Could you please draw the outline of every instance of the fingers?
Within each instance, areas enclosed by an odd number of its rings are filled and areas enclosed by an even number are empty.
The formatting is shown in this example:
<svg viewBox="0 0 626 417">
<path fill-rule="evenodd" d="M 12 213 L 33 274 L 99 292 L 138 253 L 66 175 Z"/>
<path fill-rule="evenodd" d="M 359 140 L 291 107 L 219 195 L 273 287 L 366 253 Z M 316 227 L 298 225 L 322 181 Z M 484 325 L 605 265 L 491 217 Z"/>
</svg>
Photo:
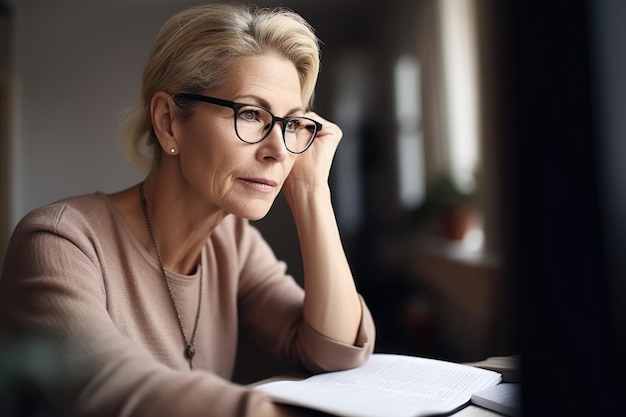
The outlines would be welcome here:
<svg viewBox="0 0 626 417">
<path fill-rule="evenodd" d="M 306 116 L 318 121 L 322 124 L 322 130 L 318 133 L 318 137 L 328 135 L 332 135 L 337 136 L 337 140 L 340 140 L 343 134 L 342 130 L 334 123 L 322 117 L 318 114 L 314 112 L 307 112 Z"/>
</svg>

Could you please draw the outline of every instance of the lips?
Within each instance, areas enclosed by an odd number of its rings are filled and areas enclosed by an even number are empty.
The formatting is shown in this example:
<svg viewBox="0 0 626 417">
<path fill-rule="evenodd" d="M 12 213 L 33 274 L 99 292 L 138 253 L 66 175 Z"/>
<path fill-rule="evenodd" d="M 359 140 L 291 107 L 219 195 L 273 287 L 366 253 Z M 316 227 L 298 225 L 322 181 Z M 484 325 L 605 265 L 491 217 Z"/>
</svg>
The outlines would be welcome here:
<svg viewBox="0 0 626 417">
<path fill-rule="evenodd" d="M 273 192 L 276 188 L 278 184 L 276 181 L 271 180 L 264 178 L 240 178 L 241 181 L 247 186 L 255 190 L 267 193 L 269 192 Z"/>
</svg>

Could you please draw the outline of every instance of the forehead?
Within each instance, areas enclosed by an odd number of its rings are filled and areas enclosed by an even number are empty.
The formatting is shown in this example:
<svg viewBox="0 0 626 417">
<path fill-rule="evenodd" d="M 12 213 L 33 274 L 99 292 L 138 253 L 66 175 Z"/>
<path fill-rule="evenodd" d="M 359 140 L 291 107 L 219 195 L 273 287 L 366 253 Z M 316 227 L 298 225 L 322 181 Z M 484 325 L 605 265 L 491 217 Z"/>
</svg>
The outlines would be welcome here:
<svg viewBox="0 0 626 417">
<path fill-rule="evenodd" d="M 298 72 L 291 61 L 273 54 L 262 55 L 240 58 L 233 61 L 229 68 L 222 86 L 215 91 L 225 98 L 232 100 L 257 97 L 262 99 L 275 110 L 285 107 L 291 108 L 303 106 L 301 86 Z"/>
</svg>

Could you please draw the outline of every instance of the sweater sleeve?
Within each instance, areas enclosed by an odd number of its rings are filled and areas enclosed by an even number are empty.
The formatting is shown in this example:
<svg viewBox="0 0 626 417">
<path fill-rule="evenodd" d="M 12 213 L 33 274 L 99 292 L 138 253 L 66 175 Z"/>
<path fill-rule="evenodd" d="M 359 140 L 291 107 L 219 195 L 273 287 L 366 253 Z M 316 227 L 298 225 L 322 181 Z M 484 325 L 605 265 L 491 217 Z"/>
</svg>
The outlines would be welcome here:
<svg viewBox="0 0 626 417">
<path fill-rule="evenodd" d="M 288 360 L 312 372 L 334 371 L 356 367 L 363 363 L 373 351 L 375 342 L 375 327 L 370 311 L 361 297 L 362 317 L 358 333 L 354 345 L 347 345 L 333 340 L 315 331 L 305 320 L 302 313 L 304 291 L 286 271 L 285 263 L 277 260 L 274 254 L 257 229 L 244 220 L 240 220 L 236 234 L 238 238 L 238 251 L 241 271 L 239 297 L 239 313 L 242 326 L 271 350 L 277 356 Z"/>
<path fill-rule="evenodd" d="M 149 352 L 120 332 L 108 314 L 96 239 L 87 225 L 63 205 L 56 205 L 31 213 L 17 227 L 10 242 L 0 284 L 0 309 L 4 326 L 11 329 L 29 330 L 43 336 L 39 347 L 50 345 L 54 359 L 40 365 L 55 369 L 53 377 L 38 381 L 44 384 L 43 390 L 55 404 L 73 415 L 98 416 L 153 416 L 206 417 L 249 416 L 264 397 L 261 393 L 238 386 L 210 372 L 202 371 L 193 372 L 172 370 L 158 362 Z"/>
</svg>

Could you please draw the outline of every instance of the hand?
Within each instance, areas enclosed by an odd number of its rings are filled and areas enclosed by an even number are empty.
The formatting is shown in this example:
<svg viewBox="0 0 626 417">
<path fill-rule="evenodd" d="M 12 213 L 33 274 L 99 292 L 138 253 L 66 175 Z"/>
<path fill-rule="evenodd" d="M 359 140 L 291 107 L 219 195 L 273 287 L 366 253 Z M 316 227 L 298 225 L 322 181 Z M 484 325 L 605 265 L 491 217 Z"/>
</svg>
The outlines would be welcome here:
<svg viewBox="0 0 626 417">
<path fill-rule="evenodd" d="M 313 417 L 319 415 L 312 410 L 302 409 L 285 405 L 274 403 L 270 401 L 267 401 L 260 404 L 255 411 L 255 417 Z"/>
<path fill-rule="evenodd" d="M 301 189 L 308 187 L 316 187 L 320 185 L 327 186 L 330 171 L 335 153 L 343 134 L 340 128 L 335 124 L 322 118 L 317 114 L 313 112 L 308 112 L 306 116 L 319 121 L 323 125 L 322 130 L 317 133 L 317 136 L 309 149 L 302 154 L 298 155 L 297 159 L 284 185 L 287 189 L 294 187 Z"/>
</svg>

